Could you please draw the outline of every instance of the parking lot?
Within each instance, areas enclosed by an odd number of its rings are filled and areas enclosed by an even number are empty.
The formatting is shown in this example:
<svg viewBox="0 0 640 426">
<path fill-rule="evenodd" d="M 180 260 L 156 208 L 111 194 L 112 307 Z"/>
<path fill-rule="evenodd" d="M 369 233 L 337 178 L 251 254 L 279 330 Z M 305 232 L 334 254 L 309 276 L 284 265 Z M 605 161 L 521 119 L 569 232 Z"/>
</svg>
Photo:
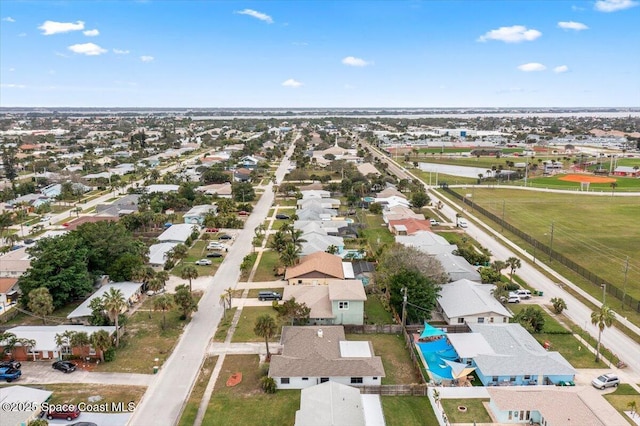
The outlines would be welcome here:
<svg viewBox="0 0 640 426">
<path fill-rule="evenodd" d="M 21 378 L 14 383 L 18 385 L 33 384 L 62 383 L 95 383 L 107 385 L 122 385 L 149 386 L 155 376 L 148 374 L 114 373 L 91 372 L 82 369 L 81 364 L 77 370 L 71 373 L 64 373 L 52 368 L 53 359 L 50 361 L 24 361 L 21 366 L 22 374 Z"/>
</svg>

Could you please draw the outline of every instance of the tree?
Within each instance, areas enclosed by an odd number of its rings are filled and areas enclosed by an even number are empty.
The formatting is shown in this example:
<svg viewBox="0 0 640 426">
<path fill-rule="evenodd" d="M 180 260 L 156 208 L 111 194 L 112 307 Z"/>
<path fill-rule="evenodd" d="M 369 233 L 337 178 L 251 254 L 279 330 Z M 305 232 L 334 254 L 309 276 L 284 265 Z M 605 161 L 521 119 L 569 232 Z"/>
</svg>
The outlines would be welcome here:
<svg viewBox="0 0 640 426">
<path fill-rule="evenodd" d="M 301 249 L 292 242 L 288 242 L 283 250 L 280 254 L 280 260 L 285 267 L 293 266 L 297 263 L 300 253 Z"/>
<path fill-rule="evenodd" d="M 425 206 L 430 202 L 430 197 L 423 191 L 414 191 L 412 194 L 411 199 L 411 203 L 413 207 L 420 209 Z"/>
<path fill-rule="evenodd" d="M 513 317 L 514 321 L 522 325 L 525 329 L 531 333 L 540 333 L 543 329 L 545 321 L 544 316 L 542 311 L 539 307 L 535 306 L 528 306 Z"/>
<path fill-rule="evenodd" d="M 199 277 L 198 271 L 196 267 L 191 265 L 187 265 L 182 268 L 181 273 L 181 278 L 184 279 L 188 279 L 189 281 L 189 290 L 191 293 L 192 289 L 192 279 L 195 279 Z"/>
<path fill-rule="evenodd" d="M 30 268 L 19 278 L 18 283 L 23 295 L 21 299 L 24 307 L 28 306 L 29 294 L 31 290 L 42 287 L 47 287 L 53 299 L 54 308 L 58 309 L 72 300 L 83 298 L 93 290 L 93 281 L 87 267 L 88 259 L 88 250 L 76 233 L 71 232 L 61 236 L 39 239 L 35 245 L 27 250 L 32 258 Z"/>
<path fill-rule="evenodd" d="M 498 301 L 503 302 L 507 300 L 509 295 L 509 291 L 508 284 L 498 280 L 495 283 L 495 288 L 491 292 L 492 294 Z M 488 268 L 480 268 L 483 270 L 490 269 Z M 482 271 L 481 274 L 482 277 Z"/>
<path fill-rule="evenodd" d="M 156 272 L 155 278 L 161 282 L 162 284 L 162 288 L 164 289 L 170 277 L 169 273 L 166 271 L 160 271 Z"/>
<path fill-rule="evenodd" d="M 186 319 L 190 316 L 192 312 L 196 312 L 198 308 L 197 304 L 190 290 L 185 284 L 176 286 L 176 291 L 174 297 L 175 304 L 180 308 L 182 312 L 181 319 Z"/>
<path fill-rule="evenodd" d="M 223 307 L 224 315 L 225 320 L 226 318 L 227 309 L 231 309 L 232 299 L 233 293 L 233 289 L 229 286 L 220 296 L 220 303 Z"/>
<path fill-rule="evenodd" d="M 278 313 L 278 317 L 285 322 L 291 322 L 291 325 L 297 324 L 298 325 L 306 325 L 309 319 L 310 313 L 310 308 L 304 303 L 298 303 L 293 297 L 279 304 L 274 300 L 273 307 Z"/>
<path fill-rule="evenodd" d="M 53 300 L 51 295 L 46 287 L 40 287 L 40 288 L 29 291 L 29 298 L 28 307 L 31 312 L 38 316 L 42 318 L 44 324 L 46 324 L 46 316 L 51 314 L 54 310 Z"/>
<path fill-rule="evenodd" d="M 501 274 L 501 271 L 507 267 L 507 265 L 504 261 L 498 260 L 493 261 L 490 266 L 496 273 Z"/>
<path fill-rule="evenodd" d="M 637 404 L 635 400 L 627 403 L 627 408 L 629 408 L 630 409 L 632 418 L 635 418 L 635 415 L 637 411 Z"/>
<path fill-rule="evenodd" d="M 104 303 L 104 307 L 110 319 L 114 324 L 116 328 L 116 347 L 119 347 L 119 338 L 120 334 L 119 327 L 119 317 L 121 313 L 127 306 L 125 298 L 120 290 L 112 287 L 103 296 Z"/>
<path fill-rule="evenodd" d="M 284 231 L 279 228 L 273 236 L 269 244 L 269 248 L 270 248 L 279 253 L 282 253 L 286 247 L 287 243 L 287 237 Z"/>
<path fill-rule="evenodd" d="M 104 352 L 112 346 L 113 342 L 111 337 L 106 330 L 97 330 L 90 335 L 91 344 L 100 354 L 100 360 L 104 363 Z"/>
<path fill-rule="evenodd" d="M 615 189 L 618 185 L 616 182 L 612 182 L 611 184 L 610 182 L 610 186 L 612 190 L 611 194 L 612 196 L 613 197 Z"/>
<path fill-rule="evenodd" d="M 596 350 L 595 362 L 599 362 L 600 358 L 601 338 L 604 329 L 612 326 L 615 320 L 615 314 L 613 310 L 608 306 L 603 304 L 600 309 L 591 313 L 591 323 L 597 326 L 599 330 L 598 339 Z"/>
<path fill-rule="evenodd" d="M 172 260 L 175 261 L 181 260 L 185 258 L 186 258 L 188 250 L 187 246 L 183 244 L 179 244 L 175 246 L 168 252 L 167 253 L 167 257 Z"/>
<path fill-rule="evenodd" d="M 16 168 L 17 161 L 16 160 L 16 152 L 15 148 L 8 148 L 5 146 L 2 150 L 2 162 L 3 164 L 5 177 L 9 180 L 15 189 L 15 181 L 18 175 L 18 172 Z"/>
<path fill-rule="evenodd" d="M 369 206 L 369 211 L 373 214 L 381 214 L 383 209 L 382 210 L 382 205 L 379 203 L 370 203 Z"/>
<path fill-rule="evenodd" d="M 550 300 L 553 306 L 554 310 L 556 314 L 560 314 L 564 311 L 563 310 L 567 309 L 567 305 L 565 301 L 561 298 L 555 297 Z"/>
<path fill-rule="evenodd" d="M 70 339 L 70 343 L 71 347 L 75 347 L 80 348 L 81 355 L 84 357 L 85 355 L 85 347 L 89 345 L 90 341 L 89 337 L 87 333 L 83 331 L 79 331 L 77 332 L 73 332 Z"/>
<path fill-rule="evenodd" d="M 169 294 L 164 294 L 158 296 L 154 298 L 153 303 L 153 309 L 154 311 L 158 310 L 162 311 L 163 320 L 162 325 L 163 331 L 166 327 L 166 311 L 170 310 L 174 305 L 173 296 Z"/>
<path fill-rule="evenodd" d="M 390 295 L 389 302 L 397 312 L 402 312 L 403 300 L 404 293 L 403 288 L 407 288 L 407 300 L 405 321 L 422 323 L 423 319 L 431 319 L 431 311 L 435 309 L 437 298 L 441 288 L 431 279 L 416 269 L 402 269 L 390 277 L 389 284 L 389 289 Z"/>
<path fill-rule="evenodd" d="M 131 279 L 134 281 L 143 283 L 143 289 L 147 289 L 149 282 L 154 279 L 155 275 L 155 271 L 152 267 L 143 265 L 131 271 Z"/>
<path fill-rule="evenodd" d="M 522 266 L 521 261 L 521 260 L 515 257 L 510 257 L 506 260 L 506 264 L 510 269 L 510 283 L 512 283 L 515 272 L 518 269 Z"/>
<path fill-rule="evenodd" d="M 481 267 L 477 270 L 480 274 L 482 284 L 483 283 L 497 283 L 500 281 L 501 275 L 500 273 L 495 271 L 492 267 Z"/>
<path fill-rule="evenodd" d="M 265 314 L 258 317 L 255 324 L 254 328 L 254 332 L 257 336 L 265 338 L 266 349 L 267 353 L 266 359 L 269 360 L 271 355 L 269 349 L 269 339 L 275 336 L 277 332 L 277 327 L 276 323 L 274 319 L 271 315 Z"/>
<path fill-rule="evenodd" d="M 243 202 L 249 202 L 254 200 L 256 196 L 253 186 L 248 182 L 236 182 L 232 184 L 232 193 L 234 201 Z"/>
<path fill-rule="evenodd" d="M 70 348 L 71 344 L 70 345 L 70 340 L 73 333 L 73 331 L 69 330 L 59 334 L 57 332 L 55 335 L 55 342 L 56 346 L 60 348 L 60 350 L 61 358 L 64 359 L 65 347 Z"/>
<path fill-rule="evenodd" d="M 324 251 L 330 254 L 334 254 L 334 255 L 338 253 L 338 247 L 334 245 L 331 245 Z"/>
<path fill-rule="evenodd" d="M 49 422 L 45 419 L 37 419 L 29 421 L 28 426 L 48 426 L 49 424 Z"/>
</svg>

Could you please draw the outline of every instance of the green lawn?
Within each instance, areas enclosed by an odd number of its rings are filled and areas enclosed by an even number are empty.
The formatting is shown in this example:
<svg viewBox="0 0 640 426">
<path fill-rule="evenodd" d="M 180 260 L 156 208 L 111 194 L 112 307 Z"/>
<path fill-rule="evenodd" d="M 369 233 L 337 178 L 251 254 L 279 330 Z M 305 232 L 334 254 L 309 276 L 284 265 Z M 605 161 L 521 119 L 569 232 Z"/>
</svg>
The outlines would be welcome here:
<svg viewBox="0 0 640 426">
<path fill-rule="evenodd" d="M 624 412 L 631 410 L 628 404 L 635 400 L 637 409 L 640 408 L 640 394 L 628 384 L 621 384 L 614 392 L 603 396 L 622 416 L 626 418 L 629 423 L 633 425 L 634 423 L 630 421 Z"/>
<path fill-rule="evenodd" d="M 226 338 L 234 316 L 237 309 L 238 308 L 234 307 L 227 311 L 225 316 L 220 320 L 219 324 L 215 334 L 213 340 L 217 342 L 224 342 Z"/>
<path fill-rule="evenodd" d="M 404 384 L 419 383 L 419 374 L 414 368 L 409 353 L 409 349 L 405 348 L 405 341 L 401 335 L 389 334 L 347 334 L 346 340 L 363 341 L 371 341 L 373 345 L 375 355 L 381 356 L 386 375 L 382 380 L 382 384 Z"/>
<path fill-rule="evenodd" d="M 274 267 L 275 268 L 279 261 L 279 257 L 277 252 L 269 250 L 262 251 L 262 256 L 253 278 L 253 282 L 268 281 L 273 281 L 279 278 L 275 275 Z"/>
<path fill-rule="evenodd" d="M 198 240 L 194 244 L 189 250 L 186 258 L 180 261 L 181 262 L 171 270 L 171 274 L 180 277 L 183 266 L 189 265 L 196 266 L 199 276 L 214 275 L 220 265 L 224 259 L 224 257 L 220 258 L 206 258 L 208 241 Z M 194 262 L 200 259 L 208 259 L 212 261 L 211 265 L 204 266 L 194 265 Z"/>
<path fill-rule="evenodd" d="M 483 402 L 488 402 L 488 399 L 442 399 L 440 400 L 448 419 L 450 423 L 470 423 L 474 422 L 481 423 L 491 423 L 492 419 L 483 404 Z M 465 412 L 460 411 L 457 407 L 467 407 Z"/>
<path fill-rule="evenodd" d="M 180 320 L 180 312 L 176 309 L 166 312 L 166 321 L 167 325 L 165 329 L 161 329 L 162 317 L 162 312 L 156 312 L 139 310 L 128 318 L 125 335 L 121 338 L 120 346 L 116 351 L 115 361 L 102 363 L 96 367 L 96 371 L 109 372 L 144 373 L 152 373 L 154 365 L 161 366 L 169 356 L 188 321 Z M 202 294 L 194 292 L 194 296 L 198 299 Z M 154 363 L 155 358 L 159 358 L 159 364 Z M 147 304 L 140 309 L 148 309 Z"/>
<path fill-rule="evenodd" d="M 225 426 L 229 424 L 231 418 L 233 424 L 238 426 L 269 425 L 277 426 L 286 425 L 293 425 L 295 420 L 295 413 L 300 407 L 300 390 L 279 391 L 272 395 L 266 394 L 262 391 L 259 385 L 261 374 L 257 355 L 227 355 L 216 383 L 214 392 L 210 401 L 202 425 L 218 425 Z M 231 374 L 241 372 L 243 376 L 242 382 L 234 387 L 227 387 L 226 382 Z"/>
<path fill-rule="evenodd" d="M 390 312 L 385 309 L 378 295 L 373 294 L 369 294 L 366 301 L 364 306 L 365 312 L 366 324 L 394 324 L 393 318 Z"/>
<path fill-rule="evenodd" d="M 212 373 L 218 358 L 217 356 L 213 356 L 206 358 L 201 369 L 196 382 L 189 396 L 180 420 L 179 425 L 184 426 L 189 426 L 194 425 L 199 406 Z"/>
<path fill-rule="evenodd" d="M 385 225 L 381 215 L 367 214 L 364 217 L 364 223 L 366 226 L 359 235 L 367 240 L 369 247 L 369 252 L 375 253 L 378 248 L 387 244 L 393 244 L 395 240 L 394 237 Z"/>
<path fill-rule="evenodd" d="M 277 318 L 277 312 L 270 306 L 263 307 L 244 307 L 239 321 L 232 338 L 232 342 L 264 342 L 263 338 L 256 335 L 253 330 L 258 317 L 265 314 L 269 314 L 276 318 Z M 272 340 L 278 340 L 275 336 Z"/>
<path fill-rule="evenodd" d="M 110 411 L 111 403 L 124 403 L 126 408 L 128 403 L 133 402 L 137 405 L 144 394 L 147 388 L 142 386 L 107 385 L 97 384 L 67 383 L 63 384 L 52 384 L 38 385 L 37 388 L 43 388 L 53 392 L 53 394 L 48 402 L 52 404 L 78 404 L 81 402 L 92 404 L 90 397 L 99 396 L 103 398 L 98 402 L 101 404 L 107 403 Z"/>
<path fill-rule="evenodd" d="M 381 396 L 381 399 L 385 420 L 387 426 L 414 426 L 437 425 L 438 421 L 427 397 L 413 396 Z"/>
<path fill-rule="evenodd" d="M 56 310 L 49 316 L 52 320 L 47 321 L 47 325 L 52 325 L 52 323 L 56 324 L 66 320 L 67 315 L 77 308 L 83 301 L 74 301 Z M 3 326 L 10 327 L 21 325 L 43 325 L 42 319 L 21 313 L 18 313 L 15 317 L 3 324 Z M 13 313 L 8 311 L 7 316 Z M 16 306 L 20 307 L 20 303 Z M 55 322 L 51 321 L 55 320 Z"/>
<path fill-rule="evenodd" d="M 475 202 L 495 214 L 501 217 L 504 200 L 505 220 L 545 244 L 551 244 L 550 231 L 553 223 L 553 249 L 561 253 L 580 265 L 606 278 L 622 290 L 625 274 L 624 272 L 627 256 L 630 262 L 627 277 L 627 294 L 640 300 L 640 267 L 637 256 L 640 229 L 637 225 L 638 211 L 638 199 L 634 197 L 610 197 L 536 192 L 495 188 L 475 188 Z M 582 287 L 596 297 L 601 298 L 602 291 L 593 284 Z M 620 303 L 610 296 L 607 299 L 618 312 Z M 541 256 L 544 263 L 548 262 L 548 258 Z M 458 193 L 464 193 L 469 190 L 460 189 Z M 579 214 L 567 214 L 567 212 L 579 212 Z"/>
</svg>

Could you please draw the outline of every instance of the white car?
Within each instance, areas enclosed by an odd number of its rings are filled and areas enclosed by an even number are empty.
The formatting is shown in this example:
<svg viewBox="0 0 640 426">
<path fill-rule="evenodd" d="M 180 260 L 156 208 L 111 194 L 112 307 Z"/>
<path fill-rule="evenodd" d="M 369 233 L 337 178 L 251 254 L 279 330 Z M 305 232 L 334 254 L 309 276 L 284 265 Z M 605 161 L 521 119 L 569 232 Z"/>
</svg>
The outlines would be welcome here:
<svg viewBox="0 0 640 426">
<path fill-rule="evenodd" d="M 436 226 L 440 225 L 440 222 L 434 219 L 430 219 L 430 225 L 432 226 Z"/>
<path fill-rule="evenodd" d="M 212 263 L 212 261 L 207 259 L 200 259 L 195 262 L 196 265 L 200 266 L 204 266 L 211 265 Z"/>
<path fill-rule="evenodd" d="M 612 374 L 605 374 L 596 378 L 591 382 L 594 387 L 602 390 L 608 387 L 616 387 L 620 384 L 620 380 L 616 375 Z"/>
<path fill-rule="evenodd" d="M 468 226 L 468 224 L 466 220 L 462 218 L 459 218 L 457 223 L 459 228 L 467 228 Z"/>
<path fill-rule="evenodd" d="M 520 297 L 517 295 L 510 293 L 508 297 L 506 300 L 507 303 L 520 303 Z M 505 299 L 504 297 L 503 299 Z"/>
</svg>

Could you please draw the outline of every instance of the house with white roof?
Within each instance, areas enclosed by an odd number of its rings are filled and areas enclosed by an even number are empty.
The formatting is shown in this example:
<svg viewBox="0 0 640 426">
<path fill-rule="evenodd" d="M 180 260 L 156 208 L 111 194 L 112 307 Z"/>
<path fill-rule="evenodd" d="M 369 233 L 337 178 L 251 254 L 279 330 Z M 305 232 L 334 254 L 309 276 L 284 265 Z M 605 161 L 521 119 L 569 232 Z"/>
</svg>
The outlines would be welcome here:
<svg viewBox="0 0 640 426">
<path fill-rule="evenodd" d="M 294 298 L 299 303 L 304 303 L 310 308 L 309 323 L 313 325 L 352 324 L 360 325 L 364 324 L 364 303 L 367 299 L 361 280 L 349 280 L 327 279 L 324 285 L 305 285 L 285 286 L 283 294 L 283 300 Z"/>
<path fill-rule="evenodd" d="M 341 206 L 340 200 L 331 198 L 304 198 L 297 201 L 297 209 L 315 208 L 319 207 L 323 209 L 337 209 Z"/>
<path fill-rule="evenodd" d="M 397 196 L 393 195 L 395 196 L 391 196 L 383 198 L 379 196 L 375 198 L 374 202 L 380 204 L 390 207 L 400 206 L 409 208 L 412 204 L 404 197 Z"/>
<path fill-rule="evenodd" d="M 496 285 L 482 284 L 466 279 L 461 279 L 441 286 L 441 290 L 437 302 L 437 309 L 442 315 L 447 324 L 482 323 L 508 323 L 509 319 L 513 317 L 512 313 L 508 310 L 493 296 L 492 292 Z"/>
<path fill-rule="evenodd" d="M 385 422 L 381 402 L 379 395 L 361 394 L 359 389 L 331 381 L 302 389 L 300 400 L 300 409 L 296 413 L 294 426 L 324 426 L 328 425 L 341 426 L 384 426 Z"/>
<path fill-rule="evenodd" d="M 15 386 L 0 387 L 0 417 L 3 425 L 27 425 L 32 421 L 39 419 L 42 404 L 48 401 L 53 393 L 51 391 L 24 386 L 14 385 Z M 13 406 L 20 407 L 20 410 L 14 410 L 8 409 Z"/>
<path fill-rule="evenodd" d="M 317 190 L 301 190 L 300 192 L 302 195 L 302 200 L 311 199 L 329 198 L 330 196 L 330 192 L 325 190 L 319 189 Z"/>
<path fill-rule="evenodd" d="M 325 220 L 332 220 L 332 218 L 337 216 L 337 210 L 333 209 L 322 208 L 318 206 L 314 206 L 303 209 L 297 210 L 296 215 L 298 216 L 298 220 L 306 221 Z"/>
<path fill-rule="evenodd" d="M 157 241 L 162 242 L 185 243 L 186 241 L 197 228 L 197 225 L 187 224 L 174 224 L 168 228 L 161 234 L 157 237 Z"/>
<path fill-rule="evenodd" d="M 184 214 L 183 219 L 185 224 L 197 225 L 202 226 L 204 223 L 205 218 L 207 214 L 211 213 L 215 215 L 217 214 L 217 204 L 211 204 L 209 205 L 197 205 L 192 207 L 189 211 Z"/>
<path fill-rule="evenodd" d="M 161 243 L 154 244 L 149 247 L 149 265 L 155 268 L 163 268 L 168 258 L 167 254 L 176 246 L 179 244 L 175 242 L 163 242 Z"/>
<path fill-rule="evenodd" d="M 87 323 L 92 314 L 92 311 L 90 307 L 91 302 L 95 299 L 102 298 L 105 294 L 109 293 L 112 288 L 121 292 L 128 306 L 131 306 L 139 300 L 141 292 L 142 283 L 134 282 L 111 282 L 102 286 L 97 290 L 75 309 L 67 315 L 67 318 L 75 322 L 83 322 Z M 122 311 L 126 312 L 127 308 Z"/>
<path fill-rule="evenodd" d="M 146 192 L 151 194 L 152 193 L 162 193 L 177 192 L 179 189 L 179 185 L 169 184 L 153 184 L 145 187 Z"/>
<path fill-rule="evenodd" d="M 284 326 L 281 334 L 282 354 L 272 356 L 268 375 L 276 381 L 278 389 L 301 389 L 330 381 L 348 385 L 380 385 L 385 373 L 381 358 L 374 355 L 373 347 L 370 341 L 347 341 L 343 326 L 306 326 L 302 327 Z"/>
<path fill-rule="evenodd" d="M 321 232 L 311 232 L 303 234 L 303 238 L 307 241 L 302 242 L 302 248 L 300 254 L 302 256 L 308 255 L 319 251 L 322 252 L 326 251 L 332 246 L 336 248 L 336 253 L 339 254 L 343 252 L 345 243 L 342 237 L 331 236 Z"/>
</svg>

